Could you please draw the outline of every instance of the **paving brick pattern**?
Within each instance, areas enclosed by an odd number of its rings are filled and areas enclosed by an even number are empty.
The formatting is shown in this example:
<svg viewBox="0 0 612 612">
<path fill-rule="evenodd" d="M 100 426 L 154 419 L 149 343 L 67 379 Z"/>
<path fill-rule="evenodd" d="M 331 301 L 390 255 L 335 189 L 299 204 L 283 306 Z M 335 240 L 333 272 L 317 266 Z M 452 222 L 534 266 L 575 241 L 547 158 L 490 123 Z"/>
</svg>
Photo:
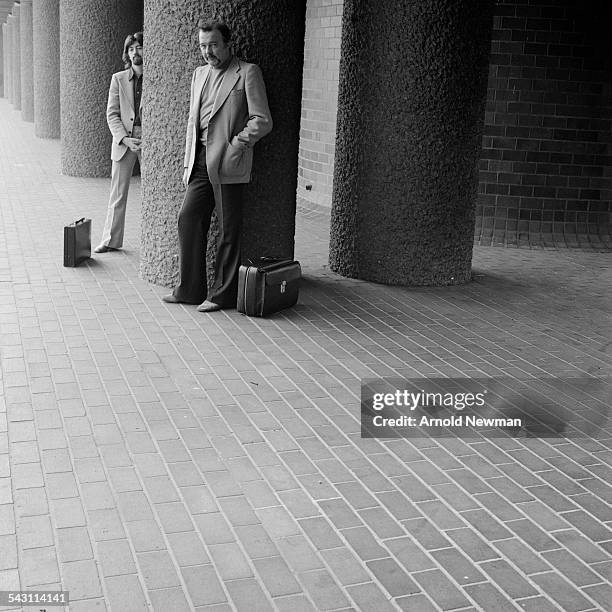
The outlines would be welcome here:
<svg viewBox="0 0 612 612">
<path fill-rule="evenodd" d="M 138 279 L 138 179 L 132 183 L 125 251 L 99 256 L 75 270 L 62 267 L 62 225 L 85 215 L 93 219 L 93 244 L 100 238 L 109 181 L 60 176 L 60 143 L 38 139 L 4 99 L 0 102 L 0 589 L 66 589 L 72 596 L 71 610 L 248 611 L 356 610 L 473 611 L 610 610 L 612 599 L 612 438 L 609 424 L 594 437 L 550 439 L 525 438 L 376 440 L 359 438 L 359 379 L 378 376 L 529 376 L 610 375 L 610 254 L 593 252 L 476 248 L 475 281 L 467 286 L 429 289 L 385 287 L 333 275 L 325 265 L 328 219 L 318 211 L 299 211 L 297 250 L 306 274 L 298 307 L 266 320 L 245 317 L 231 310 L 207 315 L 159 300 L 165 290 Z"/>
</svg>

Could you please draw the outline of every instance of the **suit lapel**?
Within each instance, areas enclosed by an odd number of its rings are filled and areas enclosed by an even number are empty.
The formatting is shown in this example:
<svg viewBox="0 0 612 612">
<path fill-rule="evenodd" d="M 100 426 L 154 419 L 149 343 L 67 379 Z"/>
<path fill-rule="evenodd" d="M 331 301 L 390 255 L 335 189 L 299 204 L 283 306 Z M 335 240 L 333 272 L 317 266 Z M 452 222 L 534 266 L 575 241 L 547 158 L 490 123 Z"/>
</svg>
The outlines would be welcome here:
<svg viewBox="0 0 612 612">
<path fill-rule="evenodd" d="M 240 68 L 238 60 L 234 57 L 231 63 L 228 67 L 224 76 L 213 106 L 210 118 L 211 119 L 223 104 L 238 80 L 239 79 L 238 72 Z"/>
<path fill-rule="evenodd" d="M 123 94 L 131 106 L 132 110 L 134 110 L 134 98 L 133 87 L 132 83 L 129 79 L 129 69 L 121 75 L 120 84 L 123 90 Z"/>
</svg>

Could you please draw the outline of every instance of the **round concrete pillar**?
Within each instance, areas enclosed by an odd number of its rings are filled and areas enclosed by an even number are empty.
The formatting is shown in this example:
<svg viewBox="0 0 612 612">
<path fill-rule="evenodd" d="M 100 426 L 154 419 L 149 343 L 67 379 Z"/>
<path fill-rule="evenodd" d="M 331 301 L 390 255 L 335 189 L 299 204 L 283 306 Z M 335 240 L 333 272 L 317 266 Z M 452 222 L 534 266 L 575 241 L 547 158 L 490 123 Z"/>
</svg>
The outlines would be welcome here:
<svg viewBox="0 0 612 612">
<path fill-rule="evenodd" d="M 23 121 L 34 122 L 33 78 L 33 35 L 32 12 L 33 11 L 32 0 L 21 0 L 20 9 L 20 37 L 21 77 L 21 109 L 22 117 Z"/>
<path fill-rule="evenodd" d="M 87 0 L 61 0 L 60 5 L 60 100 L 62 159 L 62 172 L 67 175 L 96 177 L 109 176 L 111 136 L 106 121 L 106 108 L 111 75 L 124 67 L 121 58 L 126 35 L 142 29 L 142 0 Z"/>
<path fill-rule="evenodd" d="M 0 85 L 0 95 L 8 99 L 7 77 L 8 79 L 8 69 L 7 65 L 9 52 L 9 42 L 7 38 L 8 34 L 7 25 L 8 18 L 12 8 L 13 2 L 6 0 L 0 0 L 0 24 L 2 24 L 2 39 L 0 42 L 1 70 Z"/>
<path fill-rule="evenodd" d="M 12 105 L 13 101 L 13 54 L 13 28 L 14 18 L 10 13 L 7 17 L 6 26 L 6 47 L 5 45 L 6 63 L 5 90 L 5 96 Z"/>
<path fill-rule="evenodd" d="M 3 87 L 2 92 L 2 96 L 9 99 L 8 74 L 9 48 L 8 37 L 8 24 L 3 22 L 2 27 L 2 58 L 3 72 L 2 85 Z"/>
<path fill-rule="evenodd" d="M 60 67 L 59 44 L 59 0 L 38 0 L 34 3 L 33 12 L 34 113 L 35 135 L 42 138 L 60 138 Z"/>
<path fill-rule="evenodd" d="M 0 42 L 0 52 L 1 60 L 2 72 L 0 80 L 0 96 L 5 97 L 5 89 L 6 67 L 5 41 L 6 35 L 6 23 L 2 23 L 2 39 Z"/>
<path fill-rule="evenodd" d="M 21 68 L 20 47 L 20 6 L 14 3 L 12 11 L 12 22 L 11 45 L 12 50 L 11 77 L 12 102 L 15 109 L 20 111 L 21 107 L 21 76 L 20 72 Z"/>
<path fill-rule="evenodd" d="M 493 0 L 426 0 L 398 3 L 345 0 L 344 7 L 330 249 L 331 269 L 343 275 L 387 284 L 410 285 L 449 285 L 470 281 L 477 179 L 477 167 L 482 137 Z"/>
<path fill-rule="evenodd" d="M 143 140 L 144 144 L 141 267 L 142 278 L 171 287 L 177 278 L 177 217 L 184 195 L 182 179 L 186 127 L 191 76 L 195 67 L 203 63 L 198 47 L 197 24 L 199 18 L 220 18 L 227 22 L 234 35 L 234 49 L 237 56 L 262 67 L 274 127 L 272 132 L 256 145 L 252 181 L 245 190 L 245 206 L 242 260 L 265 255 L 292 257 L 294 248 L 295 208 L 306 0 L 279 0 L 268 2 L 253 0 L 216 1 L 186 0 L 178 4 L 172 0 L 145 0 L 145 64 Z M 213 230 L 208 252 L 215 237 Z"/>
</svg>

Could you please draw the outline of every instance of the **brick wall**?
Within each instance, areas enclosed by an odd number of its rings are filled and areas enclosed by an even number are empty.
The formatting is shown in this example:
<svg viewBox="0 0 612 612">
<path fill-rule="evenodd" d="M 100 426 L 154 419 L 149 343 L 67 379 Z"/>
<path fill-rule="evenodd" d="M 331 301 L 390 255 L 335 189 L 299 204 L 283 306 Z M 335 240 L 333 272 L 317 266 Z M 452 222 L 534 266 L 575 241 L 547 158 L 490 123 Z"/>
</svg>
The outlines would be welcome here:
<svg viewBox="0 0 612 612">
<path fill-rule="evenodd" d="M 307 4 L 300 141 L 297 197 L 298 204 L 331 206 L 338 83 L 343 0 L 308 0 Z"/>
<path fill-rule="evenodd" d="M 609 240 L 612 212 L 612 168 L 611 37 L 612 9 L 605 0 L 496 0 L 488 97 L 476 219 L 476 239 L 482 244 L 507 244 L 590 245 Z M 338 80 L 343 0 L 308 0 L 306 30 L 298 188 L 298 204 L 331 206 Z"/>
<path fill-rule="evenodd" d="M 489 90 L 480 171 L 480 192 L 477 210 L 476 238 L 483 244 L 518 244 L 532 242 L 581 244 L 600 240 L 609 233 L 612 189 L 611 163 L 610 38 L 611 11 L 606 2 L 593 0 L 498 0 L 496 9 L 490 65 Z"/>
</svg>

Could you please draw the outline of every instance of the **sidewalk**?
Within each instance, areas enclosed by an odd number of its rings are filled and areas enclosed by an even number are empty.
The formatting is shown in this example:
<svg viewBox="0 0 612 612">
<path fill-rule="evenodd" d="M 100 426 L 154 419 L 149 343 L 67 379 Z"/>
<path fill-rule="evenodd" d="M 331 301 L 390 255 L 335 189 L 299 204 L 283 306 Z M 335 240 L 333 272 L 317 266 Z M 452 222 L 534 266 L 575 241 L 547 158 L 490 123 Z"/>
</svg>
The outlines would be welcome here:
<svg viewBox="0 0 612 612">
<path fill-rule="evenodd" d="M 295 256 L 303 263 L 304 281 L 299 306 L 269 319 L 247 318 L 232 310 L 203 315 L 191 307 L 165 304 L 159 299 L 167 290 L 139 279 L 139 179 L 132 180 L 124 251 L 101 255 L 75 270 L 62 267 L 62 227 L 79 217 L 92 217 L 94 247 L 105 217 L 109 180 L 60 176 L 60 142 L 37 139 L 4 98 L 0 103 L 0 590 L 70 590 L 70 611 L 252 611 L 361 610 L 529 612 L 612 610 L 612 427 L 608 422 L 596 438 L 546 439 L 535 438 L 374 440 L 360 439 L 360 380 L 367 377 L 486 376 L 534 377 L 609 376 L 612 371 L 611 325 L 612 254 L 594 252 L 476 248 L 473 284 L 448 288 L 396 288 L 338 277 L 326 268 L 328 223 L 325 213 L 299 211 Z"/>
</svg>

